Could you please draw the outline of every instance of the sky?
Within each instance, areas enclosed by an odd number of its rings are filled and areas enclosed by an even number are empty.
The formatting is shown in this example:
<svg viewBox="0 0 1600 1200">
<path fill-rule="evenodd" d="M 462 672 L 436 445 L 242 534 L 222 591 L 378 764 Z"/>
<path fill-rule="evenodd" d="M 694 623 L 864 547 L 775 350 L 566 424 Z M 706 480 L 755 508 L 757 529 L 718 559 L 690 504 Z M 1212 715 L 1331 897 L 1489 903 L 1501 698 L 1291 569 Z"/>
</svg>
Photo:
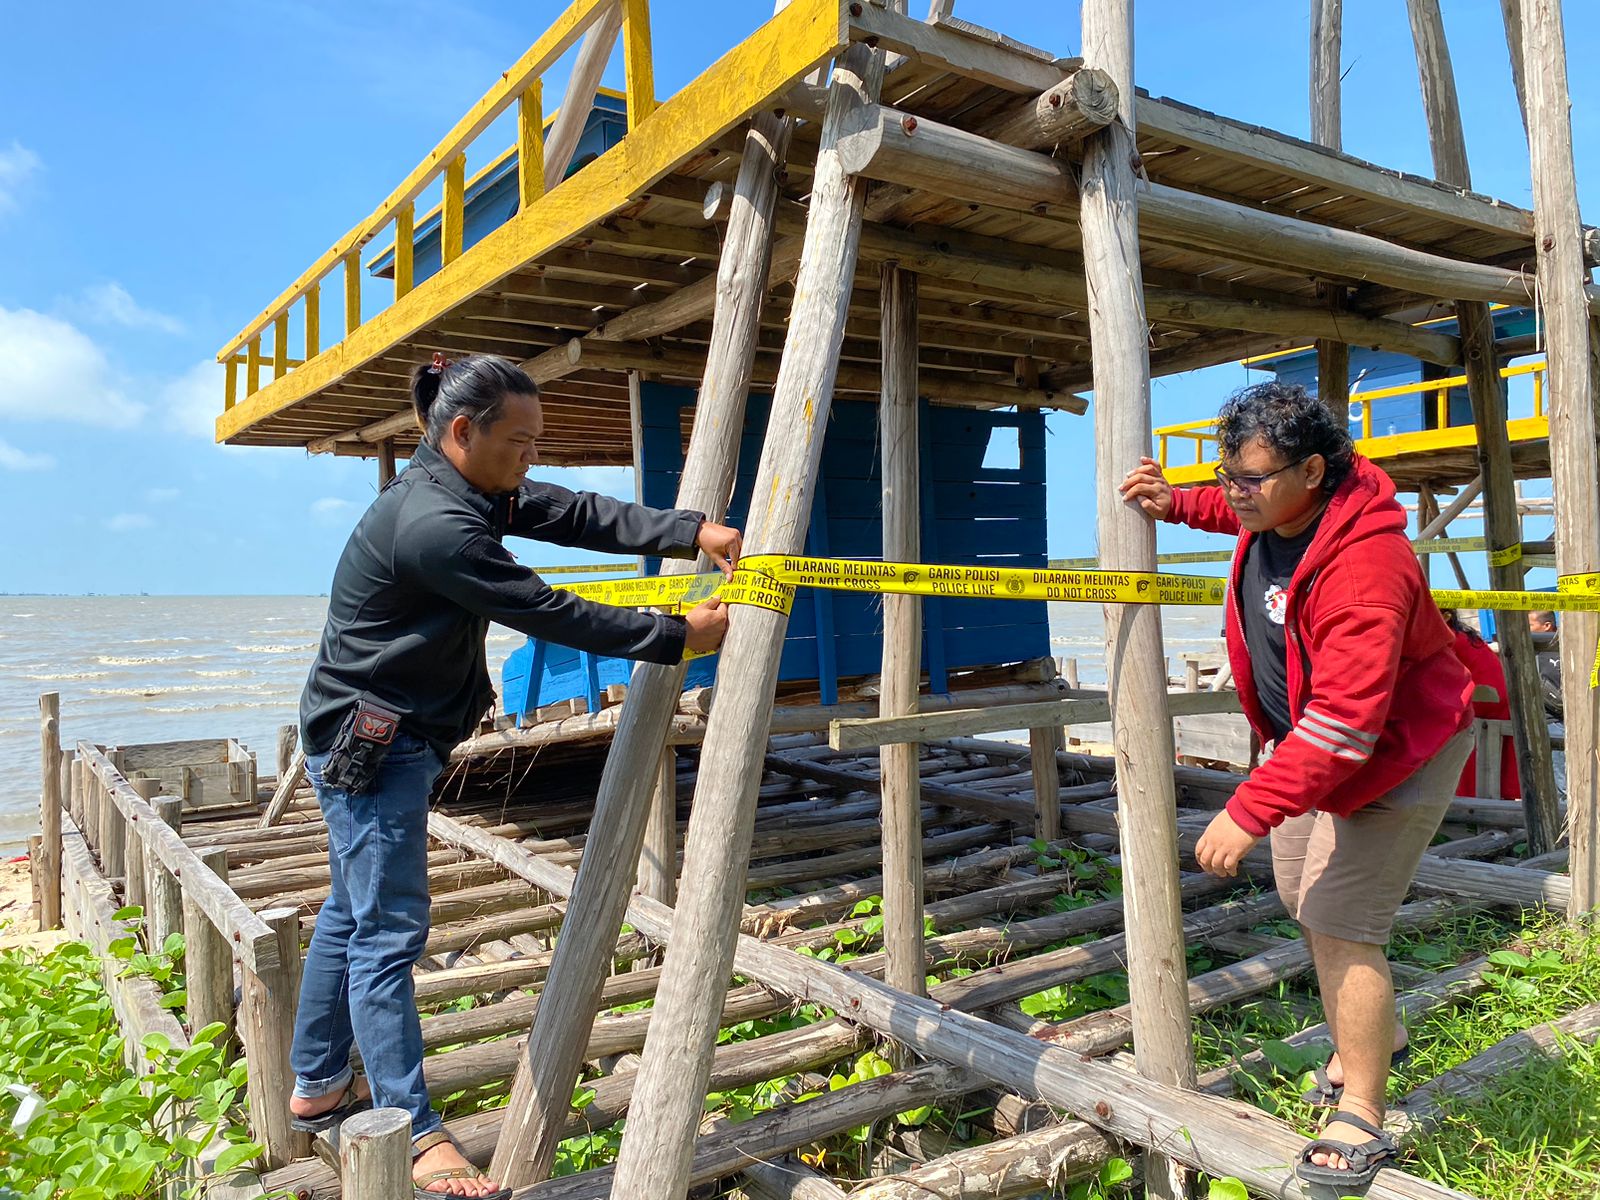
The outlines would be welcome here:
<svg viewBox="0 0 1600 1200">
<path fill-rule="evenodd" d="M 6 16 L 13 53 L 0 77 L 0 510 L 0 592 L 230 594 L 323 593 L 348 532 L 376 490 L 372 462 L 212 444 L 223 388 L 215 351 L 336 239 L 377 204 L 560 11 L 558 3 L 264 0 L 248 5 L 178 2 L 149 6 L 11 5 Z M 1135 77 L 1150 91 L 1250 122 L 1307 135 L 1307 3 L 1253 0 L 1197 6 L 1190 0 L 1138 0 Z M 1348 0 L 1345 6 L 1344 148 L 1355 156 L 1424 176 L 1432 173 L 1404 6 L 1391 0 Z M 1476 189 L 1531 208 L 1526 147 L 1508 67 L 1497 0 L 1443 0 Z M 676 91 L 771 12 L 766 0 L 656 0 L 652 10 L 658 95 Z M 1093 554 L 1091 418 L 1057 414 L 1049 417 L 1050 554 Z M 1600 223 L 1600 74 L 1586 68 L 1600 50 L 1600 4 L 1568 0 L 1566 18 L 1579 190 L 1588 220 Z M 1067 56 L 1079 50 L 1076 3 L 957 0 L 956 14 Z M 1206 417 L 1248 374 L 1238 365 L 1155 381 L 1152 403 L 1157 424 Z M 548 471 L 555 481 L 632 497 L 631 471 Z M 1164 528 L 1162 550 L 1214 547 L 1214 540 Z M 527 547 L 525 562 L 574 561 L 573 551 Z M 491 133 L 473 152 L 477 163 L 504 148 Z M 546 94 L 559 94 L 566 62 L 547 77 Z M 605 82 L 621 87 L 620 55 Z"/>
</svg>

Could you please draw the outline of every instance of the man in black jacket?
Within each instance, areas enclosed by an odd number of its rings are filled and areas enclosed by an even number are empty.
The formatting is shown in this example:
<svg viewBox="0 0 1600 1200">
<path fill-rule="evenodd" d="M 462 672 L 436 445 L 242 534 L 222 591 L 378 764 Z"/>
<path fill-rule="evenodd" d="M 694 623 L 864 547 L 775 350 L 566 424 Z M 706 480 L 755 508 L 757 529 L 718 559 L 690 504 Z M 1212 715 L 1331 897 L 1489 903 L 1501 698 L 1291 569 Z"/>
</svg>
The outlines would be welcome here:
<svg viewBox="0 0 1600 1200">
<path fill-rule="evenodd" d="M 686 650 L 715 650 L 726 631 L 727 611 L 714 599 L 681 616 L 602 606 L 551 588 L 501 545 L 506 534 L 607 552 L 691 557 L 698 548 L 727 573 L 738 560 L 741 535 L 694 512 L 653 509 L 525 480 L 543 424 L 536 386 L 522 371 L 497 359 L 480 357 L 418 369 L 412 395 L 426 436 L 405 471 L 384 488 L 355 529 L 335 570 L 325 631 L 301 703 L 306 764 L 327 822 L 332 880 L 307 954 L 291 1059 L 298 1080 L 289 1106 L 297 1129 L 321 1130 L 370 1102 L 411 1112 L 416 1184 L 440 1194 L 485 1197 L 503 1194 L 466 1162 L 441 1128 L 423 1080 L 421 1036 L 411 977 L 429 930 L 426 823 L 430 791 L 452 748 L 477 726 L 493 704 L 484 639 L 491 620 L 533 636 L 604 654 L 675 664 Z M 367 1079 L 356 1080 L 349 1061 L 352 1043 L 359 1046 Z"/>
</svg>

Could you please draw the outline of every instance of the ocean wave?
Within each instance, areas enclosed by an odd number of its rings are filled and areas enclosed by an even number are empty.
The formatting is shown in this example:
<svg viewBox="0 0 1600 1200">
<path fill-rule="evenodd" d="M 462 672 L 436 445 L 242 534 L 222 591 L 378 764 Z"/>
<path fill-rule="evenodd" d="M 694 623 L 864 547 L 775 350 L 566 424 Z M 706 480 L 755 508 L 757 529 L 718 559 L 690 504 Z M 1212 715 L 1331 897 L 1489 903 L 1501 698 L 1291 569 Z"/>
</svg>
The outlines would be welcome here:
<svg viewBox="0 0 1600 1200">
<path fill-rule="evenodd" d="M 281 701 L 235 701 L 237 702 L 194 704 L 162 705 L 150 706 L 147 711 L 154 714 L 173 715 L 186 715 L 198 713 L 212 713 L 262 709 L 269 709 L 281 711 L 292 711 L 293 703 L 287 704 Z"/>
<path fill-rule="evenodd" d="M 174 655 L 129 655 L 125 656 L 109 655 L 97 656 L 96 662 L 108 666 L 137 666 L 164 665 L 182 662 L 205 661 L 215 657 L 211 654 L 176 654 Z"/>
<path fill-rule="evenodd" d="M 306 637 L 320 637 L 321 630 L 316 628 L 302 628 L 300 629 L 252 629 L 245 631 L 252 636 L 264 636 L 287 637 L 301 636 Z"/>
<path fill-rule="evenodd" d="M 317 642 L 308 643 L 235 645 L 233 649 L 238 652 L 271 654 L 298 653 L 317 649 Z"/>
<path fill-rule="evenodd" d="M 125 639 L 125 644 L 132 645 L 157 644 L 188 642 L 194 640 L 186 636 L 178 636 Z"/>
<path fill-rule="evenodd" d="M 191 672 L 194 676 L 204 678 L 231 678 L 248 676 L 251 672 L 243 668 L 227 670 L 195 670 Z"/>
<path fill-rule="evenodd" d="M 260 694 L 261 687 L 242 687 L 226 684 L 179 684 L 175 685 L 149 684 L 149 685 L 118 688 L 89 688 L 90 694 L 104 696 L 154 697 L 172 694 L 186 694 L 222 692 L 231 693 L 243 692 Z"/>
<path fill-rule="evenodd" d="M 17 619 L 30 619 L 35 617 L 39 614 L 28 612 L 21 613 L 10 613 L 10 617 Z"/>
<path fill-rule="evenodd" d="M 33 681 L 73 681 L 104 678 L 112 673 L 104 671 L 83 671 L 79 672 L 68 672 L 25 674 L 21 677 Z"/>
</svg>

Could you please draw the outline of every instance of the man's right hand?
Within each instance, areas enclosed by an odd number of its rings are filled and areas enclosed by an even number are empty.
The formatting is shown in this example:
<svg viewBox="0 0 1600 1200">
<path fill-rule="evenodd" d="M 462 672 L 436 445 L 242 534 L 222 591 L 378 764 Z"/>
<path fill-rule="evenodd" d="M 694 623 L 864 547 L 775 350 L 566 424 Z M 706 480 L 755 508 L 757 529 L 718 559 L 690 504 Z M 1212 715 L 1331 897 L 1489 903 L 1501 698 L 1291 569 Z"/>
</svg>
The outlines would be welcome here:
<svg viewBox="0 0 1600 1200">
<path fill-rule="evenodd" d="M 1140 459 L 1140 465 L 1129 472 L 1119 486 L 1119 492 L 1124 500 L 1138 504 L 1147 515 L 1158 520 L 1164 520 L 1171 511 L 1173 500 L 1173 488 L 1166 480 L 1161 467 L 1155 460 L 1147 457 Z"/>
<path fill-rule="evenodd" d="M 685 640 L 685 649 L 699 653 L 712 652 L 719 648 L 726 634 L 728 626 L 728 609 L 718 597 L 712 597 L 690 610 L 685 616 L 688 628 Z"/>
</svg>

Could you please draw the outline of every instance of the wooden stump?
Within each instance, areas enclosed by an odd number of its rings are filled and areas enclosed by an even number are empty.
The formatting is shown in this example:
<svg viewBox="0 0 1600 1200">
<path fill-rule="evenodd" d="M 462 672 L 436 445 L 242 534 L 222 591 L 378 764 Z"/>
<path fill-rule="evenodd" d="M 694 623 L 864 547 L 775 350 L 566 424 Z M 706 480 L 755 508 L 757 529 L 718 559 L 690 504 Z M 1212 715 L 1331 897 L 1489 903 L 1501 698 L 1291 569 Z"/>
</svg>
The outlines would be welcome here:
<svg viewBox="0 0 1600 1200">
<path fill-rule="evenodd" d="M 185 935 L 185 966 L 187 1005 L 191 1036 L 209 1024 L 219 1022 L 227 1026 L 230 1040 L 236 1036 L 234 989 L 234 960 L 231 946 L 194 897 L 186 893 L 183 897 L 183 927 Z M 228 876 L 228 851 L 219 847 L 199 853 L 204 864 L 225 882 Z"/>
<path fill-rule="evenodd" d="M 61 811 L 62 807 L 61 768 L 62 753 L 59 740 L 60 705 L 59 694 L 51 692 L 40 695 L 41 779 L 40 810 L 40 853 L 35 868 L 35 877 L 39 891 L 39 928 L 47 930 L 60 928 L 62 899 L 61 884 Z"/>
<path fill-rule="evenodd" d="M 248 1063 L 248 1090 L 252 1136 L 267 1148 L 263 1160 L 268 1168 L 280 1167 L 310 1154 L 310 1137 L 290 1129 L 288 1103 L 295 1081 L 289 1060 L 302 966 L 299 938 L 299 915 L 296 909 L 271 909 L 258 915 L 276 933 L 279 964 L 263 973 L 245 971 L 240 1031 Z"/>
<path fill-rule="evenodd" d="M 411 1193 L 411 1118 L 404 1110 L 396 1108 L 377 1108 L 348 1117 L 339 1127 L 339 1149 L 341 1193 L 344 1200 L 393 1200 Z"/>
</svg>

